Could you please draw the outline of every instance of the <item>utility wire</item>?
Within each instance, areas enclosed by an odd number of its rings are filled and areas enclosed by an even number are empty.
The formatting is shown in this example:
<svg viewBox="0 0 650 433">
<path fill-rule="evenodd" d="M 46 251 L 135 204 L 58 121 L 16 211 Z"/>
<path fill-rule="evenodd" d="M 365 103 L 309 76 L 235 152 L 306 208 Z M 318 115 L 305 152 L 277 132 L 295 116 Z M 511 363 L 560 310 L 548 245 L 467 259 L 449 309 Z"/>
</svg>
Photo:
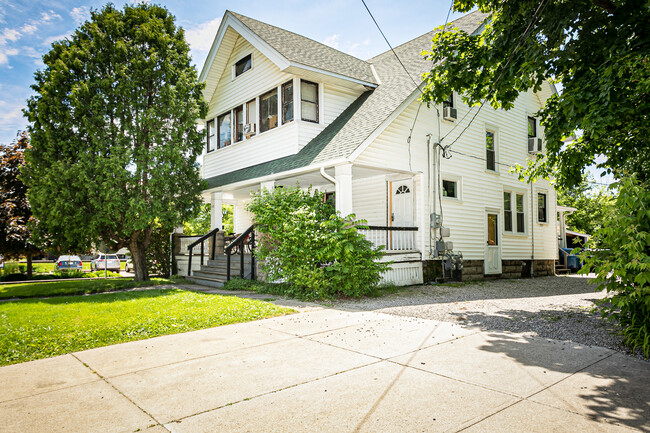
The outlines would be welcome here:
<svg viewBox="0 0 650 433">
<path fill-rule="evenodd" d="M 510 54 L 505 64 L 499 73 L 495 81 L 490 88 L 488 93 L 475 113 L 470 121 L 456 138 L 448 145 L 444 148 L 448 148 L 454 144 L 466 131 L 473 122 L 487 101 L 491 96 L 496 86 L 510 62 L 521 45 L 521 44 L 528 34 L 539 12 L 545 8 L 544 4 L 546 0 L 542 0 L 535 11 L 526 29 L 519 39 L 517 44 Z M 472 107 L 465 115 L 443 138 L 443 140 L 451 134 L 460 124 L 474 107 Z"/>
</svg>

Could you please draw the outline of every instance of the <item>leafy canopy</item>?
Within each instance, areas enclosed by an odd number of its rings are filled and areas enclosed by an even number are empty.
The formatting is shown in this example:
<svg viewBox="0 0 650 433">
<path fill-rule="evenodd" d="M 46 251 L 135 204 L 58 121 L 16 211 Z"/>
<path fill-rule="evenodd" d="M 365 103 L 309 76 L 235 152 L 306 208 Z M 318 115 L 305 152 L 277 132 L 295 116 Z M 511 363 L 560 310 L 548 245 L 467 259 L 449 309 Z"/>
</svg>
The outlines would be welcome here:
<svg viewBox="0 0 650 433">
<path fill-rule="evenodd" d="M 622 179 L 616 186 L 619 190 L 614 205 L 616 211 L 610 213 L 603 226 L 590 241 L 590 246 L 602 245 L 606 247 L 592 250 L 585 250 L 580 257 L 586 262 L 581 273 L 587 273 L 593 269 L 596 273 L 595 282 L 613 294 L 600 304 L 602 314 L 620 327 L 625 343 L 634 348 L 639 348 L 646 357 L 650 357 L 650 191 L 638 182 L 635 177 Z"/>
<path fill-rule="evenodd" d="M 596 155 L 606 155 L 607 161 L 599 165 L 620 177 L 626 172 L 637 173 L 641 182 L 650 178 L 650 164 L 645 156 L 650 152 L 650 123 L 648 119 L 650 108 L 650 12 L 646 0 L 579 0 L 571 1 L 549 0 L 454 0 L 454 10 L 467 12 L 476 7 L 488 17 L 478 34 L 471 35 L 456 29 L 434 35 L 432 51 L 424 53 L 436 65 L 425 76 L 426 87 L 422 99 L 427 102 L 442 102 L 452 90 L 458 91 L 469 104 L 478 104 L 485 98 L 495 108 L 511 109 L 519 93 L 533 89 L 537 91 L 548 84 L 543 81 L 552 79 L 562 83 L 562 92 L 549 97 L 539 115 L 545 130 L 547 151 L 546 160 L 539 154 L 535 168 L 531 166 L 528 173 L 535 176 L 554 174 L 560 184 L 570 186 L 580 183 L 583 168 L 594 162 Z M 577 140 L 565 145 L 561 140 L 578 132 L 582 132 Z"/>
<path fill-rule="evenodd" d="M 67 250 L 84 249 L 101 239 L 112 249 L 128 246 L 132 254 L 137 279 L 147 279 L 144 257 L 155 223 L 167 228 L 179 225 L 201 203 L 198 196 L 202 186 L 196 160 L 202 149 L 202 134 L 197 130 L 195 122 L 207 113 L 196 71 L 190 62 L 189 50 L 182 28 L 176 27 L 174 17 L 163 7 L 139 3 L 119 10 L 110 4 L 97 11 L 68 38 L 54 43 L 50 52 L 43 57 L 45 68 L 36 73 L 33 88 L 35 94 L 28 102 L 26 113 L 29 119 L 32 148 L 26 155 L 28 164 L 25 177 L 34 214 L 42 221 L 42 227 L 58 245 Z"/>
<path fill-rule="evenodd" d="M 0 255 L 5 258 L 16 257 L 38 250 L 33 246 L 30 225 L 35 223 L 27 196 L 27 189 L 25 185 L 20 179 L 20 169 L 25 165 L 24 154 L 29 145 L 29 136 L 23 131 L 11 145 L 0 145 Z M 31 269 L 27 272 L 32 274 Z"/>
<path fill-rule="evenodd" d="M 252 212 L 260 234 L 256 255 L 261 261 L 263 270 L 271 281 L 285 281 L 286 294 L 306 299 L 322 299 L 342 294 L 358 297 L 371 293 L 380 281 L 381 273 L 387 269 L 387 264 L 376 261 L 384 254 L 376 248 L 357 230 L 364 225 L 362 221 L 354 221 L 354 215 L 343 217 L 335 213 L 333 207 L 325 202 L 324 193 L 310 189 L 290 188 L 277 188 L 271 191 L 263 189 L 247 204 L 248 210 Z"/>
<path fill-rule="evenodd" d="M 604 187 L 594 187 L 590 184 L 591 178 L 585 175 L 579 184 L 571 188 L 557 187 L 557 204 L 575 208 L 577 210 L 565 216 L 567 227 L 575 231 L 588 234 L 592 234 L 598 231 L 604 226 L 609 215 L 613 210 L 613 195 Z"/>
</svg>

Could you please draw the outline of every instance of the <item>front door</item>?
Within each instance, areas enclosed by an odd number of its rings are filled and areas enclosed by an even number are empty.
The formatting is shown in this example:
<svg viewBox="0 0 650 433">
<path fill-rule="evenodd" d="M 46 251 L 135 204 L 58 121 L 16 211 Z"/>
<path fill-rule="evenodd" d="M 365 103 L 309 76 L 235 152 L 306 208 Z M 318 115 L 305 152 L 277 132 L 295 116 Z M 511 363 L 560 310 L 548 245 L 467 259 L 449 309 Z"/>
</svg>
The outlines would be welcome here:
<svg viewBox="0 0 650 433">
<path fill-rule="evenodd" d="M 391 192 L 390 221 L 389 225 L 395 227 L 413 227 L 414 223 L 413 214 L 413 202 L 413 182 L 410 178 L 409 180 L 395 181 L 391 182 Z M 402 231 L 392 231 L 389 245 L 389 249 L 398 250 L 414 249 L 412 232 Z"/>
<path fill-rule="evenodd" d="M 484 271 L 485 274 L 499 274 L 502 272 L 501 263 L 501 251 L 498 218 L 498 213 L 489 211 L 486 213 L 487 223 L 486 250 L 485 249 Z"/>
</svg>

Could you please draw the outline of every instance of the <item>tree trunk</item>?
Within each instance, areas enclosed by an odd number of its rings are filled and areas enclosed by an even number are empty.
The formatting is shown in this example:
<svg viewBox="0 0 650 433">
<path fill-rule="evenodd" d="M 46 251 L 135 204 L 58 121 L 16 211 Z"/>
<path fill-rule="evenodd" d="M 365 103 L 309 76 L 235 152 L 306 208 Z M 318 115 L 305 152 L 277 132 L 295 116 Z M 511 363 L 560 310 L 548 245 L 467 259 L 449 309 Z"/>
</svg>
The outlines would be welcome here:
<svg viewBox="0 0 650 433">
<path fill-rule="evenodd" d="M 27 252 L 26 256 L 27 262 L 27 268 L 26 270 L 28 279 L 31 279 L 33 274 L 32 254 L 31 252 Z"/>
<path fill-rule="evenodd" d="M 131 242 L 129 249 L 130 249 L 134 270 L 134 281 L 144 281 L 149 280 L 147 265 L 146 261 L 145 250 L 139 242 Z"/>
</svg>

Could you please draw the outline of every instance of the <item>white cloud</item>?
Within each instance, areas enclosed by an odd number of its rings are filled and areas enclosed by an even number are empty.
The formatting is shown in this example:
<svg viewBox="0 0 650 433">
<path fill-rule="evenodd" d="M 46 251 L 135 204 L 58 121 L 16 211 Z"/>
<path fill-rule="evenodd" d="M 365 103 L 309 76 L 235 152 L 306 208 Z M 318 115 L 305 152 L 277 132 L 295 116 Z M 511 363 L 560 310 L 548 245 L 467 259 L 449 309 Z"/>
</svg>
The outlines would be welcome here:
<svg viewBox="0 0 650 433">
<path fill-rule="evenodd" d="M 19 52 L 17 49 L 0 47 L 0 65 L 8 64 L 10 56 L 14 56 L 18 54 Z"/>
<path fill-rule="evenodd" d="M 14 42 L 18 40 L 21 36 L 21 33 L 17 30 L 15 29 L 5 28 L 1 35 L 0 36 L 0 45 L 4 45 L 8 41 Z"/>
<path fill-rule="evenodd" d="M 67 34 L 63 34 L 55 36 L 50 37 L 43 40 L 42 45 L 49 46 L 54 42 L 62 40 L 70 37 L 71 33 L 65 33 Z"/>
<path fill-rule="evenodd" d="M 191 28 L 186 29 L 185 33 L 186 39 L 192 50 L 208 52 L 211 47 L 218 29 L 221 22 L 221 16 L 210 21 L 199 24 Z"/>
<path fill-rule="evenodd" d="M 48 11 L 50 12 L 42 12 L 41 14 L 40 21 L 43 23 L 47 23 L 54 20 L 59 20 L 63 18 L 52 10 Z"/>
<path fill-rule="evenodd" d="M 328 36 L 323 42 L 324 44 L 336 49 L 340 48 L 339 47 L 340 34 L 333 34 L 335 35 Z"/>
<path fill-rule="evenodd" d="M 76 7 L 71 10 L 70 13 L 71 18 L 75 21 L 76 24 L 80 24 L 85 21 L 89 19 L 90 15 L 90 11 L 88 6 L 82 6 L 80 7 Z"/>
<path fill-rule="evenodd" d="M 22 26 L 20 30 L 20 33 L 24 35 L 26 34 L 28 35 L 32 34 L 38 29 L 36 25 L 33 23 L 28 23 Z"/>
</svg>

